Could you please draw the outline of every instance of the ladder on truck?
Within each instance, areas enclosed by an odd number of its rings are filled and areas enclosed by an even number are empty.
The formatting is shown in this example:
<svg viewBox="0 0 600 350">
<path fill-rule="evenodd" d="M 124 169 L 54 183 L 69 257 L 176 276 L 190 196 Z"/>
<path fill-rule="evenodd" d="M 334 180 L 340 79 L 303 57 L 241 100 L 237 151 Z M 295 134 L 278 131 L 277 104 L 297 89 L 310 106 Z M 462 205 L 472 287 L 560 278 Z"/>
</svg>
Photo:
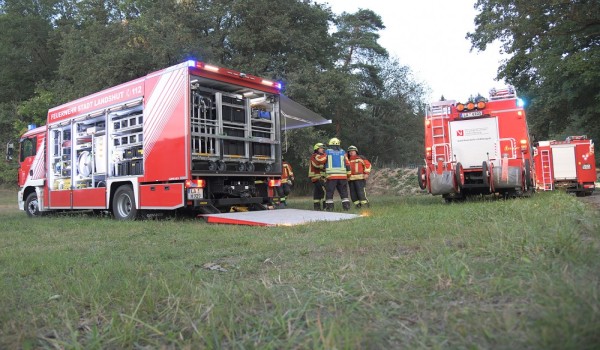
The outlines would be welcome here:
<svg viewBox="0 0 600 350">
<path fill-rule="evenodd" d="M 542 190 L 546 191 L 554 189 L 554 183 L 552 173 L 550 157 L 550 150 L 542 150 L 541 153 L 542 180 L 542 186 L 543 186 Z"/>
<path fill-rule="evenodd" d="M 447 123 L 450 117 L 451 105 L 454 101 L 439 101 L 441 102 L 431 104 L 429 107 L 429 112 L 426 117 L 427 122 L 429 122 L 431 126 L 431 151 L 433 164 L 437 164 L 441 160 L 444 167 L 452 161 L 450 154 L 451 154 L 450 145 L 447 130 L 448 126 Z"/>
</svg>

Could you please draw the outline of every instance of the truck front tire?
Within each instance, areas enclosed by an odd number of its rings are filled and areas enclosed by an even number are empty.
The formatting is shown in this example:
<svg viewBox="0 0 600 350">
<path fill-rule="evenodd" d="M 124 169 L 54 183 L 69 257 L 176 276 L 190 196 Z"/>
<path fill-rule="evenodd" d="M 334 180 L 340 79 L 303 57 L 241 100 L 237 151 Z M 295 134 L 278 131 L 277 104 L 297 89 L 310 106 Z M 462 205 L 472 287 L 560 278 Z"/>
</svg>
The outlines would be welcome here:
<svg viewBox="0 0 600 350">
<path fill-rule="evenodd" d="M 26 214 L 30 217 L 39 217 L 43 215 L 40 211 L 39 206 L 39 202 L 38 197 L 36 192 L 31 192 L 27 197 L 25 203 L 25 208 Z"/>
</svg>

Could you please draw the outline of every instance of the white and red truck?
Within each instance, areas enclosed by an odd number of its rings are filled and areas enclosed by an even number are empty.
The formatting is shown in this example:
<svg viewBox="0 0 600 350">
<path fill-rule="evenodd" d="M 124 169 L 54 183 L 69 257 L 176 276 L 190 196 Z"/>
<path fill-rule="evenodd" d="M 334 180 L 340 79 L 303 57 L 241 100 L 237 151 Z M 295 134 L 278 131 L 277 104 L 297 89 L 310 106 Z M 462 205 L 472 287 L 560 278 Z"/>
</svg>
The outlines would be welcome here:
<svg viewBox="0 0 600 350">
<path fill-rule="evenodd" d="M 531 145 L 525 111 L 513 88 L 509 87 L 501 90 L 491 89 L 489 100 L 482 97 L 466 103 L 458 103 L 452 100 L 434 102 L 428 106 L 425 118 L 425 165 L 418 169 L 418 181 L 421 189 L 425 189 L 433 195 L 441 195 L 446 201 L 461 200 L 472 195 L 497 193 L 506 196 L 522 196 L 531 193 L 534 189 L 533 167 Z"/>
<path fill-rule="evenodd" d="M 536 184 L 538 190 L 545 191 L 561 188 L 565 189 L 568 193 L 574 193 L 578 196 L 582 196 L 591 195 L 595 189 L 596 171 L 594 144 L 592 140 L 584 136 L 569 136 L 563 141 L 550 140 L 537 142 L 534 149 L 534 153 Z"/>
<path fill-rule="evenodd" d="M 279 185 L 282 170 L 281 145 L 282 129 L 297 127 L 304 121 L 300 118 L 284 118 L 282 103 L 287 102 L 294 109 L 300 106 L 280 93 L 281 83 L 197 61 L 188 61 L 50 109 L 46 125 L 26 132 L 20 139 L 20 156 L 18 204 L 30 217 L 56 210 L 110 210 L 116 219 L 134 219 L 143 211 L 178 210 L 202 213 L 226 212 L 237 205 L 252 210 L 266 209 L 278 203 L 274 187 Z"/>
</svg>

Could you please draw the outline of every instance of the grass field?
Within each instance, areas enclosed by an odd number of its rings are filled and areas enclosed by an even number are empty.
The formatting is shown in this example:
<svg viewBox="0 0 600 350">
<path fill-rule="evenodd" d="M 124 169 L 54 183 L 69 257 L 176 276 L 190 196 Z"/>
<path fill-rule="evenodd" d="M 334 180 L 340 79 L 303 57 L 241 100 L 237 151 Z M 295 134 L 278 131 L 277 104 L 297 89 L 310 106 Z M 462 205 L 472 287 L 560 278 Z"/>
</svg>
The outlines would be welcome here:
<svg viewBox="0 0 600 350">
<path fill-rule="evenodd" d="M 600 345 L 600 214 L 573 197 L 558 193 L 544 193 L 522 200 L 477 200 L 447 206 L 438 196 L 375 197 L 368 216 L 349 221 L 267 228 L 207 224 L 201 221 L 174 219 L 124 222 L 84 215 L 56 215 L 31 220 L 16 209 L 15 191 L 0 191 L 0 348 L 59 348 L 72 349 L 139 348 L 258 348 L 389 349 L 394 348 L 597 349 Z M 307 209 L 312 205 L 308 199 L 291 199 L 290 207 Z"/>
</svg>

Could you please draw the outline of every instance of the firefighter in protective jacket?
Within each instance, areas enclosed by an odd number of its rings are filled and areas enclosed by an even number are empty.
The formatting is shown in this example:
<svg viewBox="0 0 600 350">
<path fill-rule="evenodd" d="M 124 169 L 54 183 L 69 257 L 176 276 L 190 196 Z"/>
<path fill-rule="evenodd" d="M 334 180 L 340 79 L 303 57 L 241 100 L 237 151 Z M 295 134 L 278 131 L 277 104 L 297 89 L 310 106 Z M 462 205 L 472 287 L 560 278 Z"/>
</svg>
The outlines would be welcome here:
<svg viewBox="0 0 600 350">
<path fill-rule="evenodd" d="M 326 182 L 326 210 L 330 211 L 334 211 L 334 203 L 333 198 L 336 188 L 340 195 L 342 202 L 343 210 L 350 210 L 350 200 L 348 197 L 348 176 L 350 172 L 350 164 L 345 151 L 341 147 L 341 141 L 337 138 L 332 138 L 329 142 L 326 152 L 327 157 L 325 166 Z"/>
<path fill-rule="evenodd" d="M 348 157 L 350 164 L 350 174 L 348 177 L 348 181 L 350 190 L 350 194 L 352 201 L 357 208 L 361 208 L 363 205 L 370 206 L 366 195 L 366 179 L 368 178 L 371 171 L 371 163 L 364 157 L 358 154 L 358 149 L 354 146 L 348 146 Z"/>
<path fill-rule="evenodd" d="M 283 169 L 281 179 L 281 186 L 277 187 L 277 192 L 280 198 L 281 205 L 288 206 L 286 201 L 287 197 L 291 192 L 293 181 L 295 180 L 293 171 L 291 166 L 288 162 L 284 160 L 282 164 Z"/>
<path fill-rule="evenodd" d="M 325 201 L 324 203 L 325 191 L 324 185 L 325 183 L 325 174 L 324 169 L 327 158 L 325 151 L 325 147 L 323 143 L 316 143 L 313 148 L 313 152 L 310 159 L 308 176 L 313 184 L 313 196 L 314 210 L 321 210 L 321 201 L 323 201 L 323 209 L 325 209 Z"/>
</svg>

